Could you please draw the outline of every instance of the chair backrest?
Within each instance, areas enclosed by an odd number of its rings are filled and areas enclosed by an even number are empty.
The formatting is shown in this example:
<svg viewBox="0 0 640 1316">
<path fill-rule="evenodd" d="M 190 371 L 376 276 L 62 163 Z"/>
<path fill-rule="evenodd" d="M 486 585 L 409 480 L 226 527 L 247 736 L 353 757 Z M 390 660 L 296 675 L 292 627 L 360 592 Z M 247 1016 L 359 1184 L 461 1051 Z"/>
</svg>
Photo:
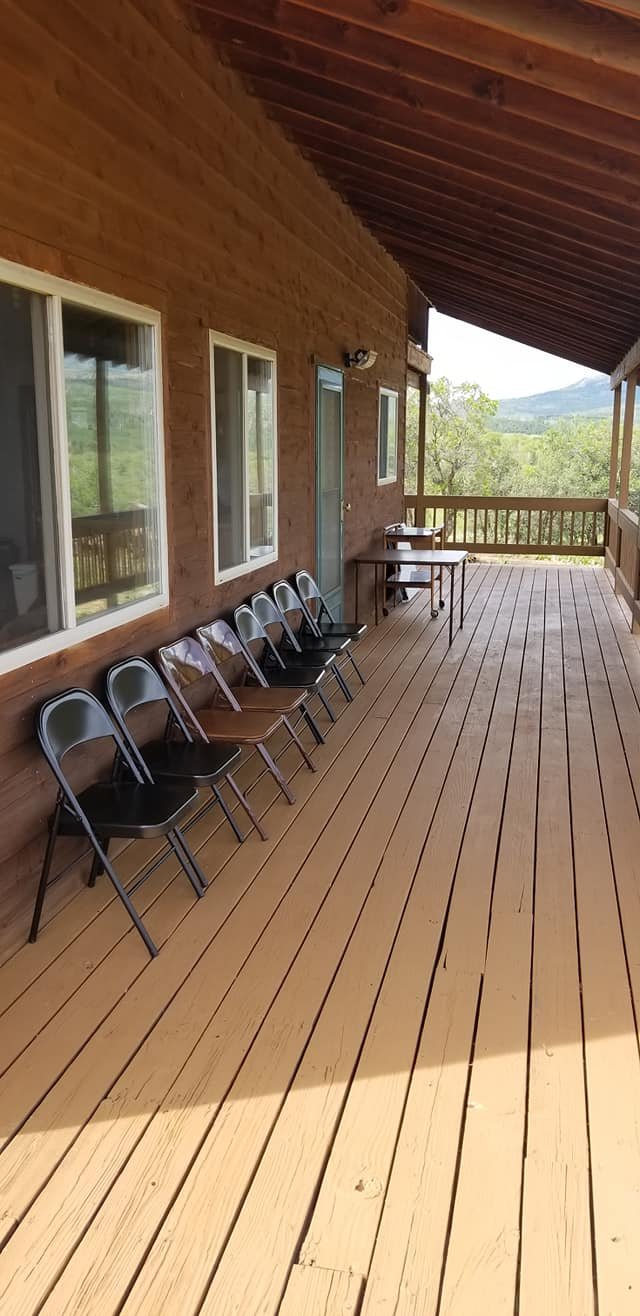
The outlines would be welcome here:
<svg viewBox="0 0 640 1316">
<path fill-rule="evenodd" d="M 169 715 L 168 725 L 175 723 L 187 741 L 193 741 L 191 732 L 182 715 L 178 705 L 157 671 L 148 660 L 141 657 L 132 657 L 113 666 L 107 673 L 106 684 L 107 700 L 113 715 L 134 756 L 146 768 L 136 740 L 127 724 L 127 715 L 143 705 L 162 702 L 167 706 Z"/>
<path fill-rule="evenodd" d="M 302 569 L 296 573 L 296 583 L 299 597 L 307 613 L 317 624 L 322 616 L 326 616 L 329 621 L 333 621 L 334 619 L 317 583 L 308 571 Z"/>
<path fill-rule="evenodd" d="M 279 649 L 285 637 L 299 653 L 300 648 L 293 631 L 276 601 L 265 592 L 261 591 L 252 597 L 251 604 L 253 611 L 272 641 L 276 649 Z"/>
<path fill-rule="evenodd" d="M 76 806 L 76 797 L 61 767 L 62 760 L 68 752 L 82 745 L 97 740 L 112 739 L 123 760 L 139 783 L 144 779 L 137 763 L 130 753 L 117 727 L 96 697 L 84 689 L 73 688 L 47 700 L 39 710 L 36 729 L 41 748 L 67 798 Z"/>
<path fill-rule="evenodd" d="M 268 684 L 262 675 L 261 664 L 272 658 L 280 668 L 284 669 L 285 666 L 269 634 L 248 604 L 242 604 L 234 611 L 234 619 L 240 640 L 247 654 L 251 657 L 257 668 L 256 675 L 260 674 L 261 683 Z"/>
<path fill-rule="evenodd" d="M 305 619 L 304 608 L 296 592 L 287 580 L 282 579 L 273 586 L 273 597 L 276 605 L 282 617 L 287 639 L 298 647 L 297 636 L 302 629 Z"/>
<path fill-rule="evenodd" d="M 167 646 L 163 646 L 158 652 L 159 664 L 170 686 L 186 713 L 189 720 L 203 739 L 207 738 L 194 710 L 186 698 L 185 691 L 207 677 L 212 677 L 218 689 L 233 710 L 240 711 L 240 705 L 215 664 L 200 642 L 192 636 L 186 636 Z"/>
<path fill-rule="evenodd" d="M 196 636 L 231 688 L 242 685 L 246 681 L 249 671 L 255 676 L 255 665 L 252 657 L 248 657 L 237 635 L 226 621 L 218 619 L 196 629 Z"/>
</svg>

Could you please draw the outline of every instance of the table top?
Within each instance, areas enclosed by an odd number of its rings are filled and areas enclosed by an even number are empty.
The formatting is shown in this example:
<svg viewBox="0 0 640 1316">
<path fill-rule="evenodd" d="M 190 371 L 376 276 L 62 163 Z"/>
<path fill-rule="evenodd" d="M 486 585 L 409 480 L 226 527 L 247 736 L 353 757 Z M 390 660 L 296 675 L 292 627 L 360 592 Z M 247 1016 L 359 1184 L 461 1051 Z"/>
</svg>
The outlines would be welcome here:
<svg viewBox="0 0 640 1316">
<path fill-rule="evenodd" d="M 398 541 L 403 540 L 412 540 L 422 538 L 431 538 L 444 532 L 444 523 L 429 528 L 421 527 L 412 527 L 403 525 L 385 532 L 385 538 Z"/>
<path fill-rule="evenodd" d="M 395 550 L 375 550 L 359 555 L 353 560 L 357 563 L 367 565 L 435 565 L 456 566 L 468 558 L 468 552 L 464 550 L 405 549 Z"/>
</svg>

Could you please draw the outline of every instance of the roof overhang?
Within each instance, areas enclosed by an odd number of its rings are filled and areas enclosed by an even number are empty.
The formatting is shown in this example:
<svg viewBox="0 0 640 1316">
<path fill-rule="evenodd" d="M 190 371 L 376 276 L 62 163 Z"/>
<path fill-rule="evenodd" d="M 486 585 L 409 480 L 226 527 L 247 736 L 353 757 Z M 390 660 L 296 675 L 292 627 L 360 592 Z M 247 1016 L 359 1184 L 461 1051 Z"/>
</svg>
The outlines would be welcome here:
<svg viewBox="0 0 640 1316">
<path fill-rule="evenodd" d="M 384 0 L 242 0 L 193 0 L 191 11 L 202 31 L 210 35 L 301 147 L 440 311 L 599 370 L 612 372 L 639 333 L 640 312 L 640 0 Z"/>
</svg>

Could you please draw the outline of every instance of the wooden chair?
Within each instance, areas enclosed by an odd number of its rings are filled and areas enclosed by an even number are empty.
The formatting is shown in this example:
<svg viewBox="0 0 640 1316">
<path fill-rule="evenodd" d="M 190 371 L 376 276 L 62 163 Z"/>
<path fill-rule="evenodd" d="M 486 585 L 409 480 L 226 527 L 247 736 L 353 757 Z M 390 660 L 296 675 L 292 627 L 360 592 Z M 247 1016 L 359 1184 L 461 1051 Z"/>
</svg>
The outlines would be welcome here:
<svg viewBox="0 0 640 1316">
<path fill-rule="evenodd" d="M 320 663 L 316 658 L 313 663 L 301 664 L 298 654 L 292 656 L 288 663 L 279 652 L 272 638 L 248 604 L 244 604 L 235 609 L 234 619 L 240 641 L 249 660 L 255 668 L 257 679 L 273 688 L 305 685 L 310 694 L 315 692 L 323 705 L 331 722 L 335 723 L 336 719 L 332 706 L 322 686 L 331 673 L 335 655 Z"/>
<path fill-rule="evenodd" d="M 198 794 L 192 785 L 176 782 L 154 783 L 148 770 L 129 750 L 118 729 L 97 699 L 85 689 L 71 689 L 47 701 L 40 710 L 37 723 L 37 735 L 43 752 L 58 783 L 58 793 L 37 893 L 29 940 L 36 941 L 57 838 L 61 835 L 87 836 L 97 861 L 91 869 L 90 885 L 94 884 L 98 870 L 107 874 L 151 956 L 159 952 L 131 900 L 131 895 L 151 874 L 168 854 L 174 853 L 198 897 L 204 894 L 207 883 L 180 830 L 180 825 L 190 812 Z M 61 765 L 65 755 L 73 749 L 99 740 L 112 740 L 116 753 L 112 781 L 95 783 L 76 793 Z M 114 838 L 149 839 L 165 836 L 169 846 L 148 865 L 127 891 L 121 883 L 107 854 L 109 841 Z M 121 768 L 128 774 L 123 781 Z"/>
<path fill-rule="evenodd" d="M 242 709 L 264 709 L 291 716 L 298 711 L 309 727 L 317 744 L 323 743 L 324 739 L 308 707 L 308 689 L 302 684 L 270 688 L 257 665 L 243 647 L 239 638 L 226 621 L 219 619 L 197 629 L 196 636 L 233 693 Z"/>
<path fill-rule="evenodd" d="M 157 652 L 161 668 L 195 731 L 204 739 L 255 747 L 288 802 L 293 804 L 296 798 L 283 775 L 266 748 L 265 742 L 284 725 L 311 771 L 316 768 L 284 714 L 263 710 L 243 710 L 211 659 L 197 640 L 192 637 L 185 637 L 168 646 L 164 646 Z M 213 678 L 219 699 L 196 712 L 185 697 L 185 691 L 206 677 Z"/>
</svg>

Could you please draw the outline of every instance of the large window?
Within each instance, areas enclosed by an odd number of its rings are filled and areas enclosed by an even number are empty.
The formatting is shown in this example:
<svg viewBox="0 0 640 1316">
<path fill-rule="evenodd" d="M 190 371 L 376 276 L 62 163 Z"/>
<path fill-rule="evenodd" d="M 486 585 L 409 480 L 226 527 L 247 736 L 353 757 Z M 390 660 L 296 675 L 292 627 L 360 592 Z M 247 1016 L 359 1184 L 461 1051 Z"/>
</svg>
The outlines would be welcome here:
<svg viewBox="0 0 640 1316">
<path fill-rule="evenodd" d="M 0 672 L 158 607 L 166 601 L 166 549 L 162 447 L 157 360 L 159 320 L 154 313 L 0 261 L 0 452 L 3 460 L 0 487 Z"/>
<path fill-rule="evenodd" d="M 212 420 L 214 463 L 215 532 L 214 537 L 216 581 L 224 581 L 277 559 L 277 434 L 276 411 L 276 358 L 273 352 L 211 333 Z"/>
<path fill-rule="evenodd" d="M 398 392 L 381 386 L 379 400 L 378 462 L 378 484 L 382 484 L 395 482 L 397 475 L 398 417 Z"/>
</svg>

